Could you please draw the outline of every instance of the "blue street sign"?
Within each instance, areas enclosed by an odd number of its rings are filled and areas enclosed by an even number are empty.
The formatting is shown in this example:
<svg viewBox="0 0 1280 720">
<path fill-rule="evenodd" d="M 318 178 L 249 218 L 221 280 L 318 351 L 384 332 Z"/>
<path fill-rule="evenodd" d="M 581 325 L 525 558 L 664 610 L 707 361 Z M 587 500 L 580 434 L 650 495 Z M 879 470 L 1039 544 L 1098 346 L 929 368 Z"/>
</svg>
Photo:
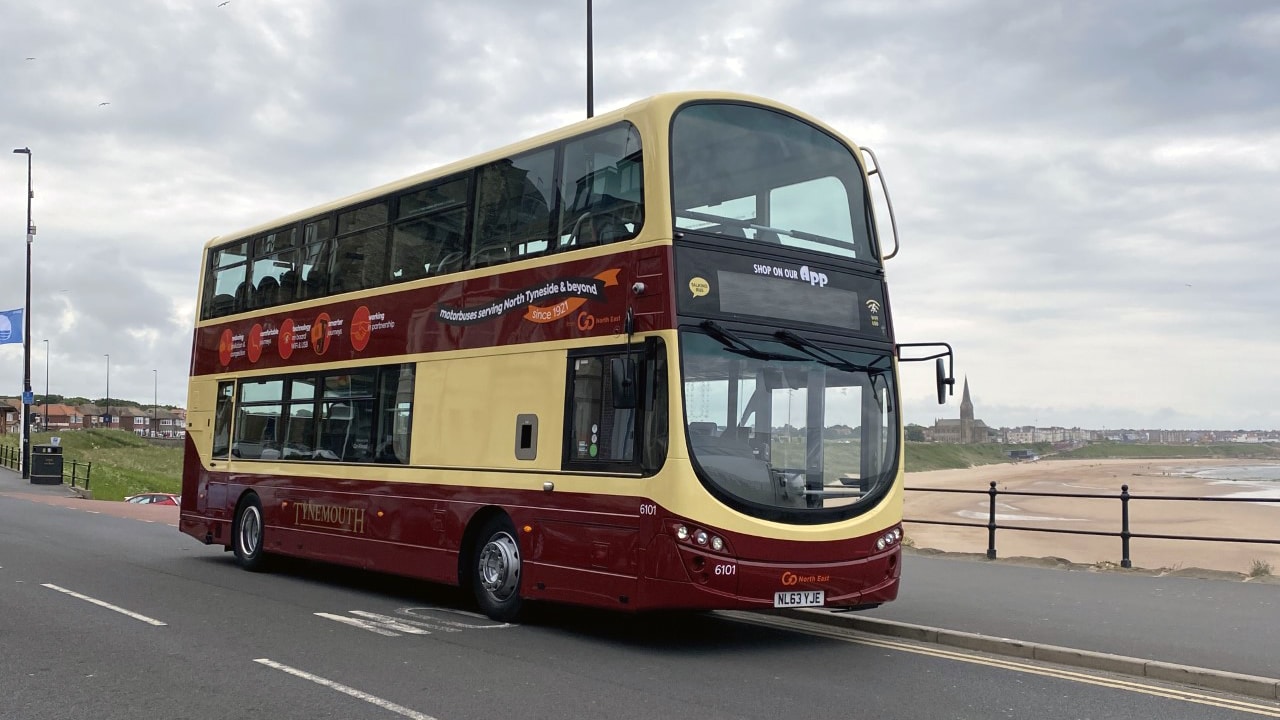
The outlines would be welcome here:
<svg viewBox="0 0 1280 720">
<path fill-rule="evenodd" d="M 105 414 L 101 416 L 102 422 L 110 425 L 112 421 L 112 415 Z"/>
<path fill-rule="evenodd" d="M 24 405 L 30 405 L 34 404 L 34 395 L 33 391 L 24 391 L 22 399 Z"/>
</svg>

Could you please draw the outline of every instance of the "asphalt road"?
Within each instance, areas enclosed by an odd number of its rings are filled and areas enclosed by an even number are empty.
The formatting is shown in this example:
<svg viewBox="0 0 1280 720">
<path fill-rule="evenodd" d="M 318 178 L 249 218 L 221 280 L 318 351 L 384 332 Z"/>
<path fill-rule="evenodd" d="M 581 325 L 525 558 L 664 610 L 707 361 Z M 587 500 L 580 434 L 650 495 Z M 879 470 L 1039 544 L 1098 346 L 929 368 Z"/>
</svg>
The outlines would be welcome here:
<svg viewBox="0 0 1280 720">
<path fill-rule="evenodd" d="M 1280 583 L 1255 583 L 1175 576 L 1156 577 L 1129 572 L 1096 572 L 1020 566 L 1002 562 L 909 555 L 903 562 L 903 580 L 899 600 L 868 612 L 866 616 L 950 629 L 1280 679 Z"/>
<path fill-rule="evenodd" d="M 244 573 L 221 549 L 204 547 L 156 517 L 121 517 L 100 503 L 51 504 L 0 493 L 0 717 L 39 720 L 58 718 L 433 718 L 445 720 L 492 718 L 749 718 L 793 720 L 862 717 L 921 718 L 1227 718 L 1250 714 L 1280 717 L 1280 705 L 1144 683 L 1135 680 L 799 626 L 779 626 L 738 615 L 696 614 L 634 617 L 563 607 L 541 609 L 522 625 L 499 625 L 471 615 L 465 596 L 440 587 L 312 563 L 281 563 L 272 574 Z"/>
</svg>

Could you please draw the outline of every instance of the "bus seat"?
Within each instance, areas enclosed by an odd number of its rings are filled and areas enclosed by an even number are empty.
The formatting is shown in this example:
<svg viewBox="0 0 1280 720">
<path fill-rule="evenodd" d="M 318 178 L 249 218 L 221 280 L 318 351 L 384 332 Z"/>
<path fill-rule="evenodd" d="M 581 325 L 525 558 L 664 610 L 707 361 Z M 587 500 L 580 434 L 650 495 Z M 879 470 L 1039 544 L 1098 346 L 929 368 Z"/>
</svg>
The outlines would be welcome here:
<svg viewBox="0 0 1280 720">
<path fill-rule="evenodd" d="M 313 269 L 308 272 L 301 288 L 301 297 L 310 298 L 318 297 L 322 294 L 323 286 L 323 276 L 320 271 Z"/>
<path fill-rule="evenodd" d="M 230 314 L 234 311 L 235 297 L 230 294 L 218 294 L 211 300 L 207 317 L 218 317 Z"/>
<path fill-rule="evenodd" d="M 266 307 L 279 304 L 280 296 L 280 284 L 276 277 L 268 275 L 261 280 L 258 285 L 255 298 L 255 303 L 257 307 Z"/>
<path fill-rule="evenodd" d="M 431 274 L 435 275 L 453 272 L 462 268 L 463 263 L 465 259 L 465 253 L 461 251 L 454 251 L 442 254 L 439 260 L 431 269 Z"/>
<path fill-rule="evenodd" d="M 246 281 L 242 281 L 237 287 L 234 295 L 233 312 L 240 312 L 249 308 L 252 300 L 253 290 L 252 286 Z"/>
<path fill-rule="evenodd" d="M 501 243 L 496 243 L 477 248 L 471 257 L 471 266 L 477 268 L 508 262 L 510 259 L 510 252 L 505 242 Z"/>
<path fill-rule="evenodd" d="M 297 296 L 299 282 L 299 278 L 297 272 L 293 270 L 288 270 L 283 273 L 279 280 L 279 289 L 281 302 L 287 302 L 294 300 Z"/>
</svg>

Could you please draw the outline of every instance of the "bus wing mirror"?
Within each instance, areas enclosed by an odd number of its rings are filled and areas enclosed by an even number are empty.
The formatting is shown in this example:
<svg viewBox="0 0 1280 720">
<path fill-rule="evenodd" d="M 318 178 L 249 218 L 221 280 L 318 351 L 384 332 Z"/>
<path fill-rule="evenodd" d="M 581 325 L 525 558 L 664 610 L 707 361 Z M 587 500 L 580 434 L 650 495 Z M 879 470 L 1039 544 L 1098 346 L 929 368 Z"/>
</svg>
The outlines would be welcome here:
<svg viewBox="0 0 1280 720">
<path fill-rule="evenodd" d="M 899 362 L 919 362 L 936 358 L 935 371 L 938 404 L 945 404 L 947 394 L 954 394 L 955 381 L 953 372 L 954 366 L 954 357 L 952 348 L 948 343 L 938 342 L 934 343 L 899 343 L 896 348 Z M 903 352 L 903 348 L 944 348 L 942 351 L 922 357 L 906 357 Z M 948 362 L 944 363 L 943 358 L 947 358 Z"/>
<path fill-rule="evenodd" d="M 637 403 L 636 378 L 636 363 L 633 358 L 611 358 L 612 404 L 615 409 L 634 409 Z"/>
<path fill-rule="evenodd" d="M 938 404 L 945 404 L 946 400 L 946 393 L 948 385 L 945 370 L 943 358 L 937 358 L 935 366 L 936 383 Z"/>
</svg>

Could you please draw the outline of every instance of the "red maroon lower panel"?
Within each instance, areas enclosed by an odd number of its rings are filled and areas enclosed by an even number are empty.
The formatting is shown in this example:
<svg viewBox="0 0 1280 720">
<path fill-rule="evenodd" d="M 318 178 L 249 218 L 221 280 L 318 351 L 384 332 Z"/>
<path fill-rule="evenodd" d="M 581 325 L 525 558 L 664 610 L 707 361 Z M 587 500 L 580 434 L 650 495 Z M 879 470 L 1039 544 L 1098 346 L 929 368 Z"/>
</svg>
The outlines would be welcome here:
<svg viewBox="0 0 1280 720">
<path fill-rule="evenodd" d="M 266 551 L 451 584 L 459 581 L 460 560 L 476 552 L 479 527 L 497 512 L 510 518 L 524 564 L 521 593 L 528 598 L 628 610 L 668 608 L 745 609 L 774 607 L 775 592 L 823 592 L 823 606 L 836 607 L 880 603 L 896 598 L 900 568 L 900 548 L 874 549 L 884 529 L 864 536 L 827 542 L 771 539 L 720 530 L 668 514 L 646 498 L 467 487 L 443 484 L 417 484 L 299 477 L 213 473 L 200 469 L 201 477 L 191 487 L 196 497 L 184 495 L 180 530 L 202 541 L 231 546 L 231 526 L 239 503 L 251 492 L 262 505 Z"/>
</svg>

